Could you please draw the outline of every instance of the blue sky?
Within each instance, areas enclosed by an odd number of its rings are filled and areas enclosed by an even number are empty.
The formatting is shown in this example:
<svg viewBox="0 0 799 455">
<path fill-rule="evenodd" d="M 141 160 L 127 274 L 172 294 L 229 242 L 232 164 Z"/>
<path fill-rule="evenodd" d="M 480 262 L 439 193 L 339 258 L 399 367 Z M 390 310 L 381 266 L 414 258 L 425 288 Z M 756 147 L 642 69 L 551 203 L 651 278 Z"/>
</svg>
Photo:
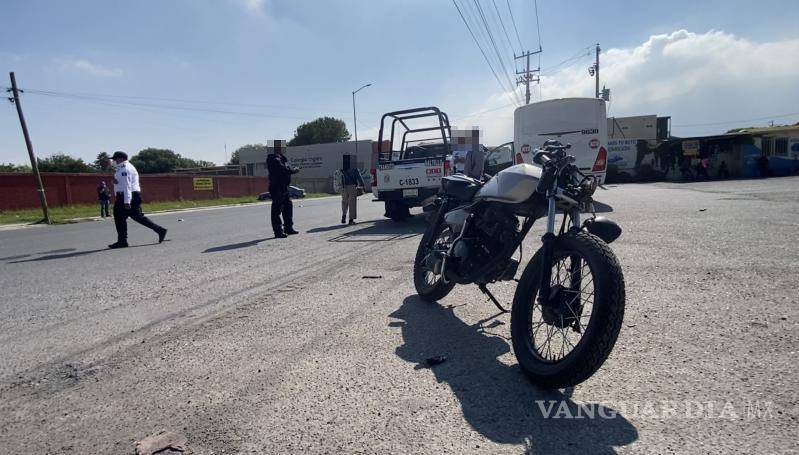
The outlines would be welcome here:
<svg viewBox="0 0 799 455">
<path fill-rule="evenodd" d="M 359 138 L 374 138 L 381 112 L 424 105 L 438 105 L 462 126 L 480 125 L 489 144 L 511 140 L 513 106 L 485 63 L 451 0 L 363 1 L 176 0 L 146 1 L 82 1 L 6 0 L 4 4 L 0 43 L 0 87 L 7 86 L 8 71 L 15 71 L 20 87 L 32 90 L 23 95 L 23 105 L 38 156 L 64 152 L 92 161 L 99 152 L 120 149 L 133 153 L 145 147 L 166 147 L 186 156 L 221 163 L 235 147 L 276 138 L 291 138 L 296 125 L 326 114 L 344 119 L 352 133 L 351 91 L 366 83 L 375 84 L 357 94 Z M 794 1 L 748 1 L 592 2 L 538 0 L 544 80 L 534 91 L 534 100 L 560 96 L 592 96 L 594 83 L 585 70 L 593 62 L 587 45 L 602 43 L 603 83 L 612 89 L 611 115 L 671 114 L 674 134 L 716 133 L 739 125 L 731 121 L 757 119 L 749 124 L 765 124 L 771 116 L 799 113 L 799 5 Z M 507 13 L 510 2 L 523 47 L 537 49 L 538 37 L 533 0 L 495 0 L 515 51 L 520 49 Z M 28 159 L 13 104 L 0 109 L 0 162 L 23 163 Z M 503 56 L 509 62 L 511 51 L 490 0 L 479 0 Z M 475 0 L 458 0 L 468 19 L 476 19 Z M 772 118 L 778 123 L 799 122 L 799 114 Z M 68 97 L 41 94 L 36 90 L 76 95 Z M 554 65 L 574 56 L 578 57 L 551 70 Z"/>
</svg>

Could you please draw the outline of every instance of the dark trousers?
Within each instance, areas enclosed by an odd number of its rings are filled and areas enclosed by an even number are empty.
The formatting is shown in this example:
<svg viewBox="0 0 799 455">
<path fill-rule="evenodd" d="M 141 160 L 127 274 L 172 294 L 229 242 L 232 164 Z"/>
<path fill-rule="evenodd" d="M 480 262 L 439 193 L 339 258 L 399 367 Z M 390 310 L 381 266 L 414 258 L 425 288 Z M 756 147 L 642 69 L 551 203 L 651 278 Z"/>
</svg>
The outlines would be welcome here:
<svg viewBox="0 0 799 455">
<path fill-rule="evenodd" d="M 163 231 L 163 228 L 150 220 L 142 213 L 141 206 L 142 200 L 139 192 L 133 192 L 130 205 L 130 209 L 125 208 L 122 194 L 118 192 L 114 206 L 114 219 L 119 242 L 127 242 L 127 218 L 129 217 L 140 224 L 151 229 L 157 233 Z"/>
<path fill-rule="evenodd" d="M 108 217 L 110 216 L 109 211 L 109 200 L 100 200 L 100 216 L 103 217 Z"/>
<path fill-rule="evenodd" d="M 284 232 L 284 230 L 292 230 L 293 226 L 293 206 L 288 193 L 288 188 L 270 188 L 270 195 L 272 200 L 271 213 L 271 221 L 274 233 L 276 234 Z"/>
</svg>

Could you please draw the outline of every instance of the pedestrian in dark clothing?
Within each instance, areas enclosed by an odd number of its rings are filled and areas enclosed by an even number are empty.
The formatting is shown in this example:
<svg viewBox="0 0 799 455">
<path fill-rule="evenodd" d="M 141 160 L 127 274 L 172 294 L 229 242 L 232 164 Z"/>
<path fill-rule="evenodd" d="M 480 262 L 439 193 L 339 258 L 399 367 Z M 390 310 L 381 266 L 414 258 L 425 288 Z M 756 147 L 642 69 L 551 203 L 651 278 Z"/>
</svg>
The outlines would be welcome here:
<svg viewBox="0 0 799 455">
<path fill-rule="evenodd" d="M 298 234 L 298 231 L 293 229 L 293 208 L 289 193 L 289 186 L 291 182 L 291 175 L 299 172 L 299 169 L 290 166 L 285 155 L 285 142 L 278 140 L 274 141 L 273 153 L 267 154 L 267 168 L 269 176 L 269 190 L 272 201 L 271 212 L 271 221 L 274 234 L 276 238 L 284 238 L 288 235 Z"/>
<path fill-rule="evenodd" d="M 708 157 L 706 157 L 701 159 L 697 165 L 697 170 L 696 179 L 703 178 L 708 181 L 710 178 L 708 171 L 710 166 Z"/>
<path fill-rule="evenodd" d="M 768 169 L 769 159 L 765 155 L 761 155 L 757 160 L 757 166 L 760 177 L 764 178 L 768 177 Z"/>
<path fill-rule="evenodd" d="M 141 208 L 142 199 L 138 173 L 136 169 L 128 160 L 127 154 L 118 150 L 112 157 L 116 164 L 117 168 L 114 178 L 115 201 L 114 210 L 114 216 L 118 239 L 116 243 L 109 245 L 111 249 L 128 247 L 127 236 L 127 218 L 129 217 L 140 224 L 151 229 L 158 234 L 158 243 L 162 243 L 168 230 L 156 224 L 143 215 Z"/>
<path fill-rule="evenodd" d="M 342 213 L 341 222 L 343 225 L 346 221 L 348 209 L 349 209 L 349 224 L 353 225 L 357 216 L 357 204 L 358 190 L 365 186 L 363 179 L 358 169 L 353 166 L 351 162 L 352 158 L 350 155 L 343 155 L 343 167 L 341 171 L 342 199 Z"/>
<path fill-rule="evenodd" d="M 100 202 L 100 212 L 101 218 L 109 217 L 110 216 L 109 212 L 110 192 L 105 181 L 101 181 L 97 189 L 99 204 Z"/>
<path fill-rule="evenodd" d="M 691 159 L 687 157 L 683 157 L 680 163 L 680 169 L 682 176 L 683 180 L 693 180 L 694 177 L 691 171 L 690 166 Z"/>
<path fill-rule="evenodd" d="M 717 177 L 720 179 L 726 179 L 730 176 L 728 168 L 726 161 L 722 161 L 719 166 L 717 173 Z"/>
</svg>

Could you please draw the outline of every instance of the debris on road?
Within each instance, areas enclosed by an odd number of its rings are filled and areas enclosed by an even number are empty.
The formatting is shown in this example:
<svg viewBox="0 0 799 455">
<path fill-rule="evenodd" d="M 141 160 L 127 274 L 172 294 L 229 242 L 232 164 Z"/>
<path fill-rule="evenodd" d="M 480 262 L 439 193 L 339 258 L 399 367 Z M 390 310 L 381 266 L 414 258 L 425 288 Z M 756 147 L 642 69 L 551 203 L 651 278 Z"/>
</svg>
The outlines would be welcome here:
<svg viewBox="0 0 799 455">
<path fill-rule="evenodd" d="M 381 279 L 383 278 L 382 275 L 366 275 L 362 276 L 362 279 Z"/>
<path fill-rule="evenodd" d="M 185 219 L 180 218 L 176 221 L 181 222 L 185 221 L 183 220 Z"/>
<path fill-rule="evenodd" d="M 185 454 L 191 453 L 187 446 L 188 441 L 186 437 L 180 434 L 163 430 L 157 434 L 152 435 L 136 443 L 135 450 L 136 455 L 152 455 L 169 449 L 175 451 Z"/>
<path fill-rule="evenodd" d="M 436 356 L 428 358 L 424 362 L 426 367 L 432 367 L 443 363 L 448 359 L 444 356 Z"/>
<path fill-rule="evenodd" d="M 701 212 L 703 212 L 707 210 L 708 209 L 702 208 L 698 210 Z"/>
</svg>

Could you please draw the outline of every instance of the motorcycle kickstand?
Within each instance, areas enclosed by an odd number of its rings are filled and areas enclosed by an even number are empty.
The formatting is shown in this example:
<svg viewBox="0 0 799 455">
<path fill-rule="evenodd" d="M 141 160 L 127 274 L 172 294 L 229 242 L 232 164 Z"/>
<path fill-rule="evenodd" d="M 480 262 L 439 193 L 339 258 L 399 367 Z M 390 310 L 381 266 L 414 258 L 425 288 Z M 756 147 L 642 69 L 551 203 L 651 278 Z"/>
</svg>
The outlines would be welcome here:
<svg viewBox="0 0 799 455">
<path fill-rule="evenodd" d="M 489 298 L 496 307 L 503 313 L 508 313 L 509 311 L 502 306 L 495 297 L 488 289 L 485 284 L 482 284 L 478 286 L 481 291 L 482 292 L 489 297 Z"/>
</svg>

